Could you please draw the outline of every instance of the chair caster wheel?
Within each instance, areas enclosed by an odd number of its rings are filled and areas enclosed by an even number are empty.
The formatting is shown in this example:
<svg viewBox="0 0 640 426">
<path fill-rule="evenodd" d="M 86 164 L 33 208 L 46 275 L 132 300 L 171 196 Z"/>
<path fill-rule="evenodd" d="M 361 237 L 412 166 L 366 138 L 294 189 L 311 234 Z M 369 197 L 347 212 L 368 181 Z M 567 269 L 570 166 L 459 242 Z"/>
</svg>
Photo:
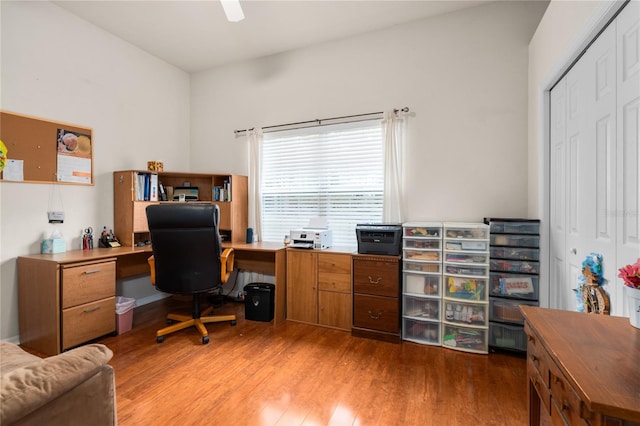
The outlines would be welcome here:
<svg viewBox="0 0 640 426">
<path fill-rule="evenodd" d="M 209 336 L 203 336 L 202 339 L 202 344 L 206 344 L 209 343 Z"/>
<path fill-rule="evenodd" d="M 162 343 L 164 340 L 164 336 L 159 336 L 156 338 L 156 342 L 158 343 Z"/>
<path fill-rule="evenodd" d="M 237 324 L 236 320 L 232 320 L 231 322 L 230 320 L 230 325 L 233 326 L 235 326 Z"/>
<path fill-rule="evenodd" d="M 166 324 L 168 325 L 172 325 L 174 322 L 174 320 L 170 319 L 166 319 Z"/>
</svg>

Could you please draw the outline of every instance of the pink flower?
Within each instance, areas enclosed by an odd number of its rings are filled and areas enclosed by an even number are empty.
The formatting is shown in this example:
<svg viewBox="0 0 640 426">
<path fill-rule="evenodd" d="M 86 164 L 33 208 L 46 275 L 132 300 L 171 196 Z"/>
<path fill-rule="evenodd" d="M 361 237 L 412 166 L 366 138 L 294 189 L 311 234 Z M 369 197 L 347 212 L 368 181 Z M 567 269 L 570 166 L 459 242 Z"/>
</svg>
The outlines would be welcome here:
<svg viewBox="0 0 640 426">
<path fill-rule="evenodd" d="M 625 285 L 632 288 L 640 289 L 640 258 L 633 264 L 627 265 L 619 269 L 619 273 L 618 277 L 623 279 Z"/>
</svg>

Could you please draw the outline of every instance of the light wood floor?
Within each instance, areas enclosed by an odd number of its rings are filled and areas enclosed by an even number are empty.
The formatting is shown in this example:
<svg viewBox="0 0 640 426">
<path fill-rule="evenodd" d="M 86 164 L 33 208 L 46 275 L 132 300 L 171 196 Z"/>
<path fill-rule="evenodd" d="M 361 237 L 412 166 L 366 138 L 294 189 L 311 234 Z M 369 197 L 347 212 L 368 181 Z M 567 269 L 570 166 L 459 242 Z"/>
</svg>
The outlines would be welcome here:
<svg viewBox="0 0 640 426">
<path fill-rule="evenodd" d="M 527 425 L 526 382 L 526 363 L 524 357 L 508 354 L 469 354 L 442 348 L 409 343 L 395 344 L 353 337 L 347 332 L 285 321 L 282 325 L 244 320 L 244 304 L 228 302 L 216 312 L 238 314 L 237 326 L 226 323 L 209 324 L 210 344 L 202 345 L 196 329 L 187 329 L 168 336 L 161 345 L 155 342 L 155 330 L 165 325 L 164 315 L 182 305 L 175 300 L 167 299 L 134 309 L 134 329 L 119 336 L 99 339 L 115 353 L 110 363 L 115 368 L 117 407 L 119 425 L 475 425 Z"/>
</svg>

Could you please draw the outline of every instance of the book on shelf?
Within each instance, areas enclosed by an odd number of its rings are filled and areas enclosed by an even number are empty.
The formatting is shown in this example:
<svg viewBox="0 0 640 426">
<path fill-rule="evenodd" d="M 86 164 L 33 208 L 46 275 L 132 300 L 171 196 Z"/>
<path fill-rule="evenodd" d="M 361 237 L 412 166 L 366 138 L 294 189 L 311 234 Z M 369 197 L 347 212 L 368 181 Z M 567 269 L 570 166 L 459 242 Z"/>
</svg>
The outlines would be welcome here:
<svg viewBox="0 0 640 426">
<path fill-rule="evenodd" d="M 231 202 L 231 183 L 230 179 L 224 181 L 223 185 L 217 185 L 213 187 L 213 200 L 216 201 Z"/>
<path fill-rule="evenodd" d="M 135 179 L 134 183 L 135 189 L 134 187 L 135 197 L 136 201 L 158 201 L 158 178 L 157 174 L 152 173 L 148 173 L 138 172 Z"/>
</svg>

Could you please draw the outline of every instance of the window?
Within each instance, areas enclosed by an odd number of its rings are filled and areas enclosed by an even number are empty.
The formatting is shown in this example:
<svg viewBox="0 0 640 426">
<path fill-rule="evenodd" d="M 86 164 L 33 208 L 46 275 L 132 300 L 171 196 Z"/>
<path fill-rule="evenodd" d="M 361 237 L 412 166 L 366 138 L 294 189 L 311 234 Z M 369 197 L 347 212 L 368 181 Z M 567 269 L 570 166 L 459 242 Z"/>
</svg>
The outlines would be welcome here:
<svg viewBox="0 0 640 426">
<path fill-rule="evenodd" d="M 292 230 L 307 226 L 311 218 L 326 217 L 332 233 L 334 246 L 356 246 L 355 226 L 359 223 L 380 222 L 382 218 L 384 177 L 382 129 L 380 120 L 375 120 L 265 133 L 262 151 L 262 232 L 264 241 L 280 241 Z"/>
</svg>

